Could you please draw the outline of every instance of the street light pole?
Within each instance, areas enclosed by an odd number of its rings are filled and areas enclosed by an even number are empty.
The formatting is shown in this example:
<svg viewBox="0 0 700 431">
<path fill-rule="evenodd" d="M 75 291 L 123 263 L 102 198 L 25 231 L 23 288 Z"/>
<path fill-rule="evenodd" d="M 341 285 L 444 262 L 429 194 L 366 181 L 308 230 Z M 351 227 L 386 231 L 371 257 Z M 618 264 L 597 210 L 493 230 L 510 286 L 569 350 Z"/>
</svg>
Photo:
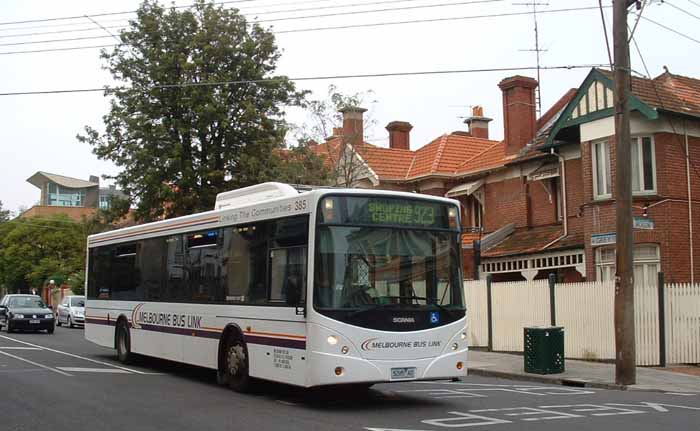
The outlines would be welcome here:
<svg viewBox="0 0 700 431">
<path fill-rule="evenodd" d="M 631 166 L 631 136 L 629 110 L 629 98 L 631 91 L 631 68 L 630 63 L 627 18 L 628 7 L 637 2 L 628 0 L 614 0 L 613 5 L 614 65 L 615 131 L 616 165 L 615 184 L 616 214 L 616 270 L 614 311 L 616 357 L 615 362 L 615 380 L 618 385 L 636 384 L 636 357 L 634 311 L 633 248 Z"/>
</svg>

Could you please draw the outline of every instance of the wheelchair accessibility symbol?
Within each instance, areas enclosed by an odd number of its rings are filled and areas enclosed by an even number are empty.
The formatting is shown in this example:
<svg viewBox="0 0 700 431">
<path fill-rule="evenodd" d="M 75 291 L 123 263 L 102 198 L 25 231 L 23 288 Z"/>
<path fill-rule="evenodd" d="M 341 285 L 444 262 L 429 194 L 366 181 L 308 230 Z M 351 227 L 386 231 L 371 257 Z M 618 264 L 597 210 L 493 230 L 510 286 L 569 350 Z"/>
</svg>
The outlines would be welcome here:
<svg viewBox="0 0 700 431">
<path fill-rule="evenodd" d="M 439 314 L 439 312 L 437 312 L 433 311 L 435 312 L 430 312 L 430 320 L 431 324 L 438 324 L 440 319 Z"/>
</svg>

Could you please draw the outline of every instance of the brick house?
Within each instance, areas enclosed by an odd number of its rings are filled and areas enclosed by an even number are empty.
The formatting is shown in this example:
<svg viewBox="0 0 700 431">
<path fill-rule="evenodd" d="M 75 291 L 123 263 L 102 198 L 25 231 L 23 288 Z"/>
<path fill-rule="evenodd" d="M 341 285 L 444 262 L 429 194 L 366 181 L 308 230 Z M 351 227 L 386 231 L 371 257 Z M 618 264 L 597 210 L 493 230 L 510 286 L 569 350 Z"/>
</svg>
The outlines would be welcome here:
<svg viewBox="0 0 700 431">
<path fill-rule="evenodd" d="M 362 141 L 362 109 L 353 109 L 343 127 L 317 149 L 322 153 L 338 148 L 351 136 L 348 155 L 363 168 L 354 186 L 413 191 L 456 198 L 463 203 L 464 274 L 468 279 L 489 274 L 501 281 L 545 278 L 552 272 L 563 281 L 601 280 L 614 278 L 615 211 L 614 206 L 615 149 L 614 136 L 612 78 L 609 72 L 594 68 L 579 87 L 570 90 L 537 120 L 535 108 L 536 80 L 520 76 L 506 78 L 499 83 L 503 99 L 504 141 L 488 140 L 488 119 L 478 107 L 467 121 L 469 132 L 459 131 L 441 136 L 414 152 L 410 148 L 410 123 L 392 122 L 386 127 L 390 134 L 390 148 L 380 148 Z M 667 279 L 677 282 L 695 281 L 700 275 L 696 261 L 700 256 L 700 207 L 700 81 L 667 73 L 653 79 L 633 78 L 632 108 L 634 212 L 635 218 L 635 278 L 646 283 L 655 283 L 657 271 L 664 271 Z"/>
</svg>

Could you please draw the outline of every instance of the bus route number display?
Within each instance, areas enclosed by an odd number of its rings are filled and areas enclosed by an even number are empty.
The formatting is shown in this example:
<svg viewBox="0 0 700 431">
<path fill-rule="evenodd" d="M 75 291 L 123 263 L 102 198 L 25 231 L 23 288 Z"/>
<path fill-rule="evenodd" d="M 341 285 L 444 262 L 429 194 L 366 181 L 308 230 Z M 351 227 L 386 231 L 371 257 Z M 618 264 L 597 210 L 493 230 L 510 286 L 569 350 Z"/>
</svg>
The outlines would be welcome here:
<svg viewBox="0 0 700 431">
<path fill-rule="evenodd" d="M 436 221 L 436 207 L 409 203 L 375 202 L 368 203 L 368 210 L 371 222 L 378 224 L 388 224 L 418 226 L 434 226 Z"/>
</svg>

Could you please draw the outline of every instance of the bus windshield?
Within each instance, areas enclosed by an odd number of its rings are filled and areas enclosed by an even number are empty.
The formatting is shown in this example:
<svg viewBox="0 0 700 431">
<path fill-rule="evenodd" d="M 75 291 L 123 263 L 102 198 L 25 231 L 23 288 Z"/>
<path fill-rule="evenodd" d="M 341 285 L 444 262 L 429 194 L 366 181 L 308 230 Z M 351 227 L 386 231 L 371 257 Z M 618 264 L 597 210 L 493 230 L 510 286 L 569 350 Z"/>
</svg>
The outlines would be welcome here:
<svg viewBox="0 0 700 431">
<path fill-rule="evenodd" d="M 368 208 L 375 199 L 365 198 L 335 198 L 333 220 L 341 222 L 336 225 L 329 224 L 328 210 L 320 216 L 321 222 L 317 232 L 314 293 L 314 307 L 320 312 L 334 318 L 360 324 L 378 321 L 371 314 L 386 313 L 387 309 L 398 312 L 423 312 L 430 310 L 441 312 L 444 316 L 442 323 L 464 316 L 464 302 L 460 280 L 459 233 L 448 226 L 403 227 L 402 219 L 410 225 L 418 223 L 437 224 L 441 208 L 437 208 L 434 214 L 429 210 L 418 209 L 411 200 L 383 204 L 382 215 L 374 216 Z M 363 217 L 363 226 L 342 224 L 353 221 L 353 217 Z M 401 325 L 407 329 L 418 329 L 413 325 Z M 410 215 L 399 217 L 394 214 L 404 212 Z M 418 219 L 414 214 L 425 210 Z M 421 321 L 413 317 L 407 321 Z M 350 199 L 362 202 L 346 202 Z"/>
</svg>

